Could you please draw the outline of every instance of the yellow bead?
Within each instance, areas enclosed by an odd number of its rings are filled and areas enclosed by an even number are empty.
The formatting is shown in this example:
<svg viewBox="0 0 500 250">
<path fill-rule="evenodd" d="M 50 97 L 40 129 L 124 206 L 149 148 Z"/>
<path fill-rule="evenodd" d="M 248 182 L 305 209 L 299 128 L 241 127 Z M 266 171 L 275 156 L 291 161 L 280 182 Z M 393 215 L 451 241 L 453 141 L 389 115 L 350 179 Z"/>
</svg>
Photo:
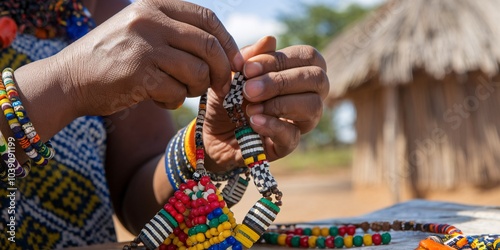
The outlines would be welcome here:
<svg viewBox="0 0 500 250">
<path fill-rule="evenodd" d="M 228 207 L 224 207 L 222 210 L 224 214 L 228 214 L 228 217 L 230 213 L 231 213 Z"/>
<path fill-rule="evenodd" d="M 187 227 L 185 223 L 184 222 L 180 224 L 179 227 L 182 231 L 183 230 Z"/>
<path fill-rule="evenodd" d="M 173 240 L 169 237 L 167 237 L 164 241 L 163 243 L 166 245 L 169 245 L 172 241 Z"/>
<path fill-rule="evenodd" d="M 229 229 L 224 231 L 223 231 L 221 235 L 223 235 L 224 239 L 229 237 L 229 235 L 230 237 L 232 233 Z"/>
<path fill-rule="evenodd" d="M 208 229 L 205 233 L 204 233 L 206 238 L 209 239 L 213 236 L 212 235 Z"/>
<path fill-rule="evenodd" d="M 178 237 L 175 237 L 172 242 L 175 246 L 176 245 L 180 242 Z"/>
<path fill-rule="evenodd" d="M 249 165 L 254 162 L 254 158 L 253 157 L 249 157 L 245 159 L 244 160 L 244 164 L 248 166 Z"/>
<path fill-rule="evenodd" d="M 193 240 L 192 242 L 191 238 L 189 238 L 186 240 L 186 244 L 189 246 L 192 246 L 193 244 Z"/>
<path fill-rule="evenodd" d="M 177 249 L 181 250 L 185 250 L 188 249 L 184 246 L 181 246 Z"/>
<path fill-rule="evenodd" d="M 231 229 L 231 223 L 230 223 L 226 221 L 227 222 L 223 222 L 222 224 L 222 228 L 225 230 L 227 230 Z"/>
<path fill-rule="evenodd" d="M 204 244 L 197 244 L 196 247 L 197 250 L 204 250 L 205 249 L 203 245 Z"/>
<path fill-rule="evenodd" d="M 217 227 L 217 230 L 220 234 L 220 232 L 224 231 L 223 225 L 221 224 L 220 223 Z"/>
<path fill-rule="evenodd" d="M 315 248 L 316 246 L 316 244 L 317 236 L 311 236 L 308 238 L 308 242 L 309 248 Z"/>
<path fill-rule="evenodd" d="M 256 157 L 258 157 L 258 161 L 266 160 L 266 155 L 264 154 L 260 154 Z"/>
<path fill-rule="evenodd" d="M 372 236 L 369 234 L 365 234 L 363 237 L 363 244 L 366 246 L 371 246 L 372 244 Z"/>
<path fill-rule="evenodd" d="M 240 233 L 236 233 L 235 238 L 237 240 L 246 248 L 248 249 L 252 247 L 253 243 L 254 242 L 251 242 L 248 238 L 244 236 Z"/>
<path fill-rule="evenodd" d="M 203 233 L 200 233 L 196 234 L 196 241 L 201 243 L 201 242 L 205 241 L 205 235 Z"/>
<path fill-rule="evenodd" d="M 329 236 L 329 228 L 327 227 L 323 227 L 325 228 L 321 228 L 321 236 L 325 237 Z"/>
<path fill-rule="evenodd" d="M 285 246 L 286 245 L 286 241 L 287 235 L 285 234 L 280 234 L 277 239 L 277 243 L 281 246 Z"/>
<path fill-rule="evenodd" d="M 192 243 L 196 243 L 197 242 L 196 235 L 193 235 L 188 238 Z"/>
<path fill-rule="evenodd" d="M 319 236 L 320 234 L 320 228 L 316 226 L 312 228 L 312 235 L 315 236 Z"/>
<path fill-rule="evenodd" d="M 203 242 L 203 245 L 205 249 L 207 249 L 212 245 L 208 242 L 210 241 L 207 241 Z"/>
<path fill-rule="evenodd" d="M 213 237 L 214 241 L 214 244 L 217 244 L 221 242 L 218 237 Z"/>
<path fill-rule="evenodd" d="M 210 228 L 210 230 L 209 231 L 212 236 L 215 236 L 219 234 L 219 233 L 216 228 Z"/>
<path fill-rule="evenodd" d="M 189 230 L 189 228 L 185 228 L 183 229 L 184 233 L 188 234 Z"/>
<path fill-rule="evenodd" d="M 345 247 L 350 248 L 353 246 L 353 236 L 349 235 L 348 235 L 344 237 L 344 243 Z"/>
</svg>

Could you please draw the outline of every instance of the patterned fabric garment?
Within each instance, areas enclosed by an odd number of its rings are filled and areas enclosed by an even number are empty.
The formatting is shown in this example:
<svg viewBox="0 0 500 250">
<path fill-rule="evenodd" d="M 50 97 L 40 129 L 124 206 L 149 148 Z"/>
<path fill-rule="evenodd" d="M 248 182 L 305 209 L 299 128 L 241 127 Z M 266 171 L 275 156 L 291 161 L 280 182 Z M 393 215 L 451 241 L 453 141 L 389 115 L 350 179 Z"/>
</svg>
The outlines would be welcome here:
<svg viewBox="0 0 500 250">
<path fill-rule="evenodd" d="M 113 212 L 104 170 L 106 132 L 102 118 L 98 117 L 80 117 L 74 121 L 53 137 L 52 143 L 58 154 L 43 168 L 34 167 L 26 179 L 17 179 L 16 183 L 15 202 L 11 203 L 6 183 L 0 182 L 0 249 L 56 249 L 71 246 L 79 246 L 107 242 L 116 241 L 112 217 Z M 29 34 L 18 34 L 11 46 L 0 51 L 0 69 L 7 67 L 17 68 L 27 63 L 53 55 L 66 46 L 68 42 L 63 39 L 39 39 Z M 9 230 L 10 216 L 15 216 L 15 243 L 8 240 L 10 235 Z M 15 209 L 8 208 L 14 204 Z"/>
</svg>

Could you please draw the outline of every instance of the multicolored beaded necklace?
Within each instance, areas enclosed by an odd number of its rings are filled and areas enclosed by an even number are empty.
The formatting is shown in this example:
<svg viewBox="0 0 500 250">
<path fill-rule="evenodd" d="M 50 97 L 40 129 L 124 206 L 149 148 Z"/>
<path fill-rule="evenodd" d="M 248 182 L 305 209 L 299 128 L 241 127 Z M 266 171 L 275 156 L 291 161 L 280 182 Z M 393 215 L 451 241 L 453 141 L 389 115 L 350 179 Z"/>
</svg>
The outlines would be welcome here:
<svg viewBox="0 0 500 250">
<path fill-rule="evenodd" d="M 16 36 L 16 33 L 22 33 L 31 34 L 38 38 L 43 39 L 58 37 L 67 37 L 72 41 L 76 40 L 88 32 L 95 25 L 90 17 L 90 14 L 86 12 L 80 0 L 25 0 L 21 1 L 13 0 L 2 0 L 0 3 L 0 48 L 7 48 L 12 42 Z"/>
<path fill-rule="evenodd" d="M 200 100 L 195 133 L 196 155 L 196 169 L 191 179 L 180 185 L 179 188 L 158 213 L 145 226 L 137 238 L 123 249 L 135 248 L 139 243 L 143 243 L 147 249 L 208 249 L 212 250 L 221 249 L 236 249 L 249 248 L 258 241 L 275 219 L 280 210 L 282 194 L 274 178 L 269 171 L 269 163 L 264 152 L 263 144 L 261 138 L 248 124 L 242 109 L 243 97 L 242 91 L 245 80 L 243 74 L 235 73 L 229 93 L 226 97 L 223 104 L 232 122 L 236 124 L 235 135 L 241 150 L 245 165 L 249 168 L 256 187 L 263 196 L 249 211 L 241 224 L 237 224 L 228 206 L 239 201 L 248 183 L 248 178 L 237 181 L 230 179 L 222 192 L 213 184 L 204 166 L 203 125 L 206 113 L 207 95 L 203 95 Z"/>
</svg>

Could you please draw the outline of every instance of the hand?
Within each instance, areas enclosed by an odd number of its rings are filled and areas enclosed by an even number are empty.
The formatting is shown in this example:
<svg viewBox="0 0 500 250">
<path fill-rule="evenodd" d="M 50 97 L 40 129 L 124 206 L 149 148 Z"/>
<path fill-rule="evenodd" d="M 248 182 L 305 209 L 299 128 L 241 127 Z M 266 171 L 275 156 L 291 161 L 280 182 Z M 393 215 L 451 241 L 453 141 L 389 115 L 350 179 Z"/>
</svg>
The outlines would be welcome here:
<svg viewBox="0 0 500 250">
<path fill-rule="evenodd" d="M 164 1 L 156 0 L 144 0 L 133 3 L 57 55 L 58 64 L 65 69 L 66 83 L 61 86 L 64 92 L 72 97 L 79 115 L 108 115 L 145 100 L 152 99 L 161 107 L 172 109 L 179 107 L 187 97 L 202 95 L 210 85 L 220 95 L 224 95 L 229 89 L 230 70 L 242 69 L 243 60 L 233 39 L 214 14 L 210 10 L 187 2 L 174 0 Z"/>
<path fill-rule="evenodd" d="M 300 140 L 300 135 L 313 129 L 318 123 L 322 115 L 323 101 L 326 97 L 329 90 L 329 83 L 326 74 L 326 63 L 318 51 L 309 46 L 292 46 L 276 52 L 276 40 L 272 37 L 265 37 L 253 45 L 243 49 L 241 52 L 245 60 L 244 73 L 248 80 L 244 87 L 244 96 L 246 100 L 246 113 L 249 117 L 251 127 L 262 136 L 267 157 L 271 161 L 284 157 L 296 148 Z M 219 97 L 209 90 L 208 104 L 204 130 L 204 139 L 207 155 L 211 158 L 207 162 L 221 167 L 211 171 L 226 171 L 238 166 L 243 166 L 243 161 L 234 134 L 235 125 L 231 123 L 225 110 L 222 106 L 223 98 Z"/>
</svg>

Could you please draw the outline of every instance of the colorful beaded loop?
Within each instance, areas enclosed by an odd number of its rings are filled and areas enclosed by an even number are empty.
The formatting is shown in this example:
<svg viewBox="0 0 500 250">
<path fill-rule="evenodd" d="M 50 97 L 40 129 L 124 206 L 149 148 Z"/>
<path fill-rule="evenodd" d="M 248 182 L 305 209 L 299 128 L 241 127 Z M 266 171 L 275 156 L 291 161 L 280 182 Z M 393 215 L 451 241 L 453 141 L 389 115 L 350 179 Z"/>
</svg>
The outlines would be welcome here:
<svg viewBox="0 0 500 250">
<path fill-rule="evenodd" d="M 226 178 L 228 182 L 221 193 L 213 183 L 204 166 L 203 126 L 206 112 L 207 94 L 201 96 L 194 132 L 195 150 L 194 149 L 195 161 L 190 160 L 188 155 L 179 161 L 170 159 L 175 159 L 176 152 L 185 151 L 180 155 L 186 155 L 187 148 L 182 147 L 181 138 L 185 138 L 185 134 L 192 134 L 191 128 L 182 130 L 170 143 L 167 150 L 169 160 L 166 162 L 167 174 L 173 187 L 177 189 L 161 210 L 147 223 L 138 236 L 130 245 L 126 245 L 124 249 L 136 248 L 141 241 L 147 249 L 208 249 L 212 250 L 249 248 L 258 241 L 275 219 L 280 210 L 281 198 L 282 194 L 277 188 L 277 184 L 268 169 L 269 165 L 264 154 L 261 138 L 247 124 L 240 106 L 243 99 L 241 88 L 244 81 L 242 75 L 236 73 L 232 83 L 231 91 L 226 98 L 225 104 L 231 103 L 232 108 L 228 109 L 228 113 L 233 121 L 239 124 L 235 134 L 247 166 L 251 171 L 240 169 L 235 170 L 219 178 Z M 228 208 L 240 200 L 248 185 L 250 173 L 263 196 L 249 211 L 241 224 L 236 224 L 233 214 Z M 189 165 L 196 164 L 190 179 L 182 178 L 180 164 Z M 276 194 L 276 202 L 271 201 L 271 194 Z M 245 178 L 241 177 L 245 173 Z"/>
<path fill-rule="evenodd" d="M 13 76 L 13 70 L 10 68 L 5 68 L 2 73 L 2 78 L 3 84 L 0 84 L 0 104 L 8 123 L 18 142 L 21 147 L 32 161 L 39 166 L 43 166 L 47 164 L 49 159 L 54 156 L 55 152 L 52 148 L 50 143 L 44 144 L 36 132 L 26 113 L 18 95 Z"/>
</svg>

